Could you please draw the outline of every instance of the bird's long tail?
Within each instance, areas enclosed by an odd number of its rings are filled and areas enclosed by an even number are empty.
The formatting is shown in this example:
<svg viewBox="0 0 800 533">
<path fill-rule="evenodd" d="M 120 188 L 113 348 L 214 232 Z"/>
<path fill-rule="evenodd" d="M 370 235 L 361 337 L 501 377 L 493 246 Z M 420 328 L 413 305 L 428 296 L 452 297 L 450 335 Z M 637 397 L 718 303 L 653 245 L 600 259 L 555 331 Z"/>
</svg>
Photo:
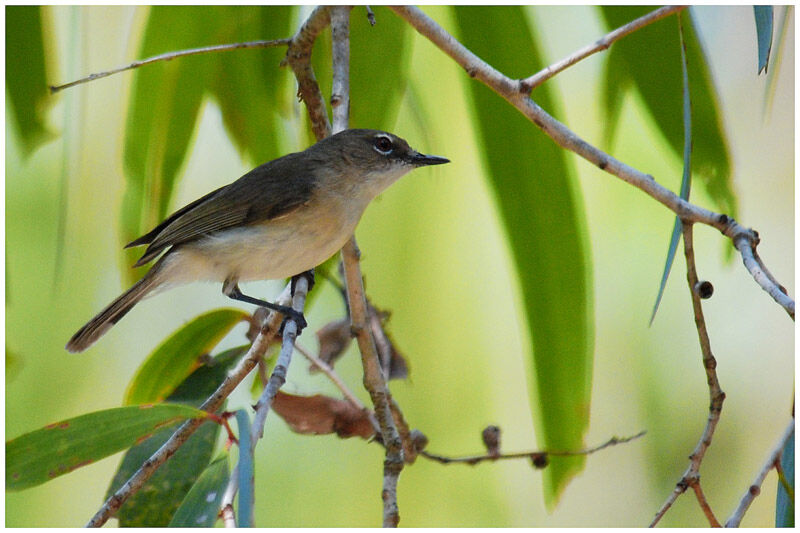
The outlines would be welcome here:
<svg viewBox="0 0 800 533">
<path fill-rule="evenodd" d="M 99 339 L 143 298 L 160 284 L 157 275 L 160 265 L 160 261 L 141 279 L 117 298 L 73 335 L 66 345 L 68 351 L 74 353 L 84 351 Z"/>
</svg>

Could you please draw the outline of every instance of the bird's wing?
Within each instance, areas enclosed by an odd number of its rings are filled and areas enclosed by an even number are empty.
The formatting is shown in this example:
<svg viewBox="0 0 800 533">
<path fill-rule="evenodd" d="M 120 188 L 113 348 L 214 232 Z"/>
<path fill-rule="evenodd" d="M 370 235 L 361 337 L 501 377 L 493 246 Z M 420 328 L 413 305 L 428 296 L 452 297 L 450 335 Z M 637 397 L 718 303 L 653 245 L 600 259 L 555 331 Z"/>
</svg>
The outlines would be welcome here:
<svg viewBox="0 0 800 533">
<path fill-rule="evenodd" d="M 214 191 L 186 206 L 173 214 L 147 234 L 130 243 L 126 247 L 149 244 L 145 253 L 134 266 L 143 265 L 155 258 L 167 247 L 187 242 L 229 228 L 268 220 L 287 214 L 308 201 L 314 182 L 313 177 L 301 172 L 288 173 L 286 162 L 282 158 L 256 168 L 235 182 Z"/>
</svg>

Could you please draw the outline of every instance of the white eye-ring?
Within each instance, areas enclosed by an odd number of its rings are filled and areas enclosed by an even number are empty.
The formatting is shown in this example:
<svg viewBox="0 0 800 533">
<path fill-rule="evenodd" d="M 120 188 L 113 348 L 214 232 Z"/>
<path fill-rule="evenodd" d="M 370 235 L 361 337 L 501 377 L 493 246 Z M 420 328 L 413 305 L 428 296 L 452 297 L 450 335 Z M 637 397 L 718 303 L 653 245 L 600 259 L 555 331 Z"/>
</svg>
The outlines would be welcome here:
<svg viewBox="0 0 800 533">
<path fill-rule="evenodd" d="M 391 153 L 393 149 L 393 145 L 392 141 L 388 136 L 384 135 L 379 135 L 375 137 L 373 146 L 375 150 L 384 155 L 387 155 Z"/>
</svg>

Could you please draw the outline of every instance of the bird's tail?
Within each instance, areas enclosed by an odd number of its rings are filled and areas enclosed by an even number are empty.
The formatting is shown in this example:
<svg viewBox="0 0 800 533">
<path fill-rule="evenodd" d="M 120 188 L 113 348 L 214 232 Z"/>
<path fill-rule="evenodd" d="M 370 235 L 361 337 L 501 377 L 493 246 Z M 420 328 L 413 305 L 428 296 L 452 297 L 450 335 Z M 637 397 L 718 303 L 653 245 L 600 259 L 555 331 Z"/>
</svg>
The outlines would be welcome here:
<svg viewBox="0 0 800 533">
<path fill-rule="evenodd" d="M 116 299 L 75 333 L 66 345 L 67 351 L 74 353 L 84 351 L 99 339 L 143 298 L 160 284 L 156 275 L 159 269 L 160 264 L 156 264 L 146 275 Z"/>
</svg>

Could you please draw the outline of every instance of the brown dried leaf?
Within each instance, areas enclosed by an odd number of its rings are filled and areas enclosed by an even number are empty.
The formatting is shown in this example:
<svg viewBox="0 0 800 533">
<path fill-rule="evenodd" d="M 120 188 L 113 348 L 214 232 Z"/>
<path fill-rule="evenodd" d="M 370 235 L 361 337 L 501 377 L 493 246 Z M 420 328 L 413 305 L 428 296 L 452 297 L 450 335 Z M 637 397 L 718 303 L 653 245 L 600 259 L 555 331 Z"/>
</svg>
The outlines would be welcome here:
<svg viewBox="0 0 800 533">
<path fill-rule="evenodd" d="M 359 409 L 346 401 L 321 395 L 307 396 L 292 395 L 279 391 L 274 398 L 272 407 L 275 412 L 284 419 L 292 430 L 301 434 L 326 434 L 335 433 L 342 438 L 357 436 L 367 439 L 373 437 L 374 433 L 367 411 Z"/>
<path fill-rule="evenodd" d="M 332 367 L 333 367 L 336 361 L 344 352 L 349 346 L 352 341 L 352 337 L 349 317 L 333 321 L 320 328 L 316 333 L 320 347 L 318 357 Z M 318 368 L 312 364 L 309 372 L 319 372 Z"/>
<path fill-rule="evenodd" d="M 408 377 L 408 365 L 406 359 L 395 347 L 392 339 L 385 328 L 390 316 L 389 312 L 383 311 L 378 309 L 368 302 L 368 319 L 378 353 L 380 363 L 382 368 L 389 379 L 404 379 Z"/>
</svg>

